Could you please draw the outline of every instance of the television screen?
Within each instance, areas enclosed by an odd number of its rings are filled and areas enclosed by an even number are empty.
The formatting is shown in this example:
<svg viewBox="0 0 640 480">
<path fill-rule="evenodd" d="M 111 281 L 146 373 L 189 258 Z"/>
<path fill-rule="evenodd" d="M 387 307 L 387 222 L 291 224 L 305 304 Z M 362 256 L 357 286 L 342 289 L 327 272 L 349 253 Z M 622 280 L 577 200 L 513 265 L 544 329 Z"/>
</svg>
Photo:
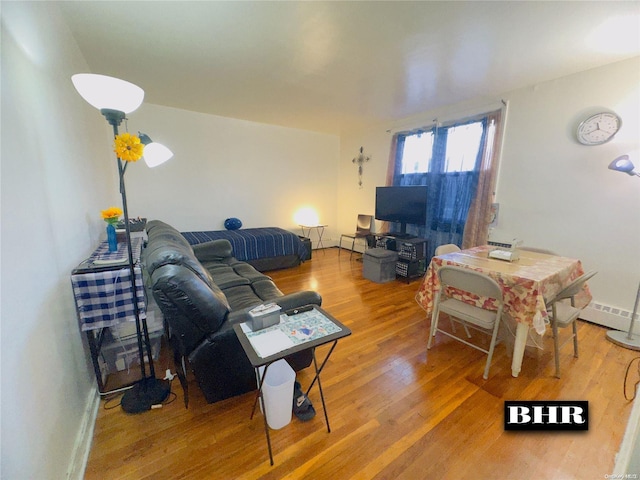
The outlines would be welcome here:
<svg viewBox="0 0 640 480">
<path fill-rule="evenodd" d="M 380 221 L 399 222 L 402 224 L 402 232 L 404 233 L 406 229 L 406 224 L 424 225 L 425 221 L 427 204 L 427 186 L 390 186 L 386 187 L 376 187 L 375 218 Z"/>
</svg>

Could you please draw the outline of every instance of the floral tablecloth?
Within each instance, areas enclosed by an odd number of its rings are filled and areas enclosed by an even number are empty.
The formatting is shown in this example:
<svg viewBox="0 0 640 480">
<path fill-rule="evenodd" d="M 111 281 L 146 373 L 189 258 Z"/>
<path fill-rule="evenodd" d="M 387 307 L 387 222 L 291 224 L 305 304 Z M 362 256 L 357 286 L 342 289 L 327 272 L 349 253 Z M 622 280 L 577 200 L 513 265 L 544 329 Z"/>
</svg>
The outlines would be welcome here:
<svg viewBox="0 0 640 480">
<path fill-rule="evenodd" d="M 504 298 L 504 312 L 514 320 L 534 327 L 537 333 L 541 335 L 545 332 L 548 314 L 545 299 L 554 297 L 559 291 L 584 272 L 580 260 L 526 251 L 519 251 L 520 259 L 514 262 L 509 262 L 488 258 L 488 252 L 496 247 L 481 246 L 432 258 L 416 297 L 417 302 L 431 315 L 433 308 L 434 293 L 440 288 L 437 271 L 443 265 L 461 266 L 485 273 L 498 282 L 502 289 Z M 591 294 L 586 284 L 581 293 L 575 297 L 577 308 L 584 308 L 591 300 Z M 463 298 L 453 292 L 453 296 L 471 303 L 469 298 Z M 483 302 L 481 298 L 473 302 L 480 307 Z"/>
</svg>

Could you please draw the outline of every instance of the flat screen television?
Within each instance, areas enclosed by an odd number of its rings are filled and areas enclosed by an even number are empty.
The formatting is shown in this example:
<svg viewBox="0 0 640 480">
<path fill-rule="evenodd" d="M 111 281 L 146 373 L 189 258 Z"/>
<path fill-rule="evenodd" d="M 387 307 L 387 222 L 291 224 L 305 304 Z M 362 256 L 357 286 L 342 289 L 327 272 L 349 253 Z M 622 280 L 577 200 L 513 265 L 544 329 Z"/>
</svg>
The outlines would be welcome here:
<svg viewBox="0 0 640 480">
<path fill-rule="evenodd" d="M 386 187 L 376 187 L 375 218 L 380 221 L 397 222 L 401 224 L 400 228 L 400 232 L 393 232 L 402 235 L 406 235 L 406 224 L 425 225 L 427 202 L 427 186 L 388 186 Z"/>
</svg>

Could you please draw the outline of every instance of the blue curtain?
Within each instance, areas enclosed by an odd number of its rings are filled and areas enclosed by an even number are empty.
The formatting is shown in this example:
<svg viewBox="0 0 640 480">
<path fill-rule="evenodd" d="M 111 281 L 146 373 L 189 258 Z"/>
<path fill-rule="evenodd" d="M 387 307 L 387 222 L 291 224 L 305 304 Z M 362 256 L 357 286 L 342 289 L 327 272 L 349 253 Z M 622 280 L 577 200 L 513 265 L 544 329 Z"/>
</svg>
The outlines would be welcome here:
<svg viewBox="0 0 640 480">
<path fill-rule="evenodd" d="M 451 243 L 462 246 L 465 225 L 472 200 L 475 196 L 478 183 L 480 166 L 484 149 L 486 126 L 486 118 L 483 122 L 483 134 L 476 160 L 476 167 L 473 171 L 445 173 L 447 135 L 450 128 L 463 124 L 438 129 L 435 139 L 430 166 L 428 173 L 401 174 L 402 154 L 405 135 L 399 135 L 394 180 L 394 185 L 426 185 L 428 189 L 428 196 L 426 217 L 424 226 L 414 225 L 407 225 L 407 233 L 428 239 L 427 262 L 434 255 L 436 246 Z"/>
</svg>

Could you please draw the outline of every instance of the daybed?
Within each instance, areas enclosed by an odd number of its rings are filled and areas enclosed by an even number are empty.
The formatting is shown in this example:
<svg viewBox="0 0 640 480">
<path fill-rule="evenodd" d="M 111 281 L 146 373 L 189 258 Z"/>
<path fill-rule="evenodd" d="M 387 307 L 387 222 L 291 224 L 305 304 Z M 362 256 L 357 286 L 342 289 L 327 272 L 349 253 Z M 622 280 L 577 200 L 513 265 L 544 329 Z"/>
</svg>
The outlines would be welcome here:
<svg viewBox="0 0 640 480">
<path fill-rule="evenodd" d="M 188 400 L 186 377 L 186 365 L 190 366 L 207 401 L 211 403 L 257 389 L 255 374 L 232 328 L 233 323 L 245 321 L 249 310 L 259 304 L 273 302 L 287 310 L 310 304 L 321 305 L 321 296 L 315 291 L 305 291 L 284 295 L 270 278 L 249 265 L 234 258 L 231 244 L 226 240 L 216 240 L 196 245 L 192 247 L 176 229 L 165 223 L 155 220 L 147 223 L 148 243 L 142 254 L 146 286 L 151 291 L 165 318 L 180 380 L 185 392 L 185 406 Z M 286 358 L 295 371 L 310 366 L 312 353 L 306 351 Z"/>
<path fill-rule="evenodd" d="M 295 233 L 276 227 L 267 227 L 232 230 L 181 232 L 191 246 L 216 240 L 223 239 L 227 240 L 232 244 L 234 255 L 237 259 L 248 263 L 261 272 L 297 266 L 303 261 L 311 258 L 310 248 Z"/>
</svg>

